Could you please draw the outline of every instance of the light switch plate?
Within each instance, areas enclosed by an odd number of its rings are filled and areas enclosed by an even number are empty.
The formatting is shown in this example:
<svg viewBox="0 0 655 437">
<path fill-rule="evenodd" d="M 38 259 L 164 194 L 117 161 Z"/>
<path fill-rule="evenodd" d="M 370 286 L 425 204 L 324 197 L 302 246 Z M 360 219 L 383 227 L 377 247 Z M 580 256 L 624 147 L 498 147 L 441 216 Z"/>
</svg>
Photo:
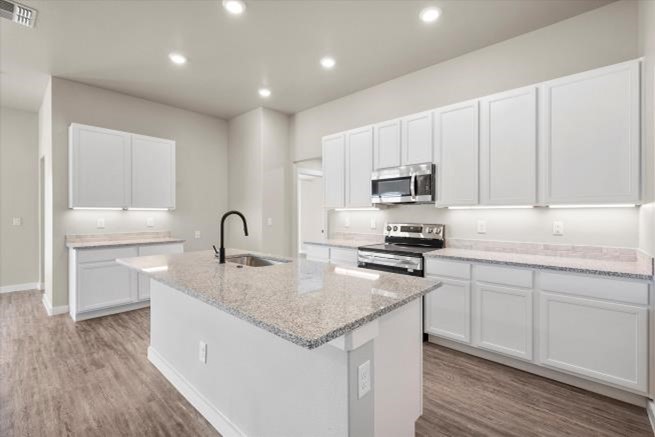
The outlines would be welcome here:
<svg viewBox="0 0 655 437">
<path fill-rule="evenodd" d="M 561 221 L 554 221 L 553 223 L 553 227 L 552 231 L 553 235 L 558 236 L 563 236 L 564 234 L 564 223 Z"/>
<path fill-rule="evenodd" d="M 370 360 L 367 360 L 358 367 L 358 399 L 360 399 L 371 391 L 371 369 Z"/>
<path fill-rule="evenodd" d="M 103 218 L 98 218 L 97 221 L 96 226 L 98 229 L 102 229 L 105 228 L 105 219 Z"/>
<path fill-rule="evenodd" d="M 21 226 L 22 224 L 22 218 L 20 217 L 13 217 L 12 221 L 12 225 L 15 226 Z"/>
<path fill-rule="evenodd" d="M 146 221 L 146 223 L 147 227 L 151 228 L 154 227 L 154 218 L 152 217 L 148 217 Z"/>
<path fill-rule="evenodd" d="M 205 342 L 201 341 L 199 343 L 199 355 L 198 357 L 200 362 L 206 364 L 207 362 L 207 345 Z"/>
<path fill-rule="evenodd" d="M 370 228 L 372 229 L 376 229 L 377 224 L 376 222 L 376 218 L 374 217 L 373 216 L 370 220 Z"/>
<path fill-rule="evenodd" d="M 344 227 L 350 227 L 350 215 L 348 214 L 344 214 Z"/>
<path fill-rule="evenodd" d="M 480 234 L 485 234 L 487 231 L 486 221 L 484 220 L 478 220 L 477 223 L 477 233 Z"/>
<path fill-rule="evenodd" d="M 267 226 L 272 226 L 273 224 L 273 219 L 270 217 L 268 217 L 267 220 Z"/>
</svg>

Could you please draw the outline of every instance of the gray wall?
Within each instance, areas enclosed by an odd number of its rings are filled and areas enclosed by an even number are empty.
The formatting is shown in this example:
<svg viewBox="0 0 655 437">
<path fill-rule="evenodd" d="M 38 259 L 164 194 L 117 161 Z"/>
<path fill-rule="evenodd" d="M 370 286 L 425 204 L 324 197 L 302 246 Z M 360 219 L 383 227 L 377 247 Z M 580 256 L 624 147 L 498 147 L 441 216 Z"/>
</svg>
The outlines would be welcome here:
<svg viewBox="0 0 655 437">
<path fill-rule="evenodd" d="M 53 269 L 54 275 L 52 303 L 56 306 L 68 304 L 68 260 L 64 240 L 66 234 L 123 232 L 155 230 L 171 230 L 175 236 L 186 239 L 185 251 L 207 249 L 218 240 L 219 217 L 227 210 L 227 166 L 228 156 L 227 123 L 221 119 L 54 77 L 52 83 L 53 244 Z M 68 209 L 68 127 L 73 122 L 176 140 L 176 209 L 172 211 L 83 211 Z M 97 217 L 105 217 L 105 229 L 96 229 Z M 147 217 L 154 218 L 155 228 L 146 228 Z M 201 239 L 194 239 L 195 230 L 201 231 Z"/>
<path fill-rule="evenodd" d="M 321 136 L 518 87 L 639 57 L 637 21 L 639 2 L 624 0 L 591 11 L 546 27 L 395 79 L 336 100 L 295 114 L 292 124 L 292 160 L 297 161 L 321 156 Z M 635 247 L 639 245 L 639 208 L 566 211 L 538 209 L 531 210 L 473 211 L 439 210 L 429 207 L 397 207 L 388 211 L 353 213 L 330 213 L 329 232 L 350 232 L 379 233 L 385 221 L 422 221 L 448 224 L 448 237 L 561 242 Z M 565 221 L 565 236 L 559 237 L 552 236 L 552 222 L 555 218 Z M 487 234 L 477 234 L 475 228 L 478 219 L 487 220 Z M 377 218 L 377 230 L 370 229 L 370 218 Z M 346 217 L 352 222 L 345 228 Z"/>
<path fill-rule="evenodd" d="M 39 282 L 38 185 L 38 113 L 30 112 L 2 107 L 0 111 L 0 287 L 13 285 Z M 19 226 L 12 226 L 12 217 L 20 217 L 23 223 Z"/>
</svg>

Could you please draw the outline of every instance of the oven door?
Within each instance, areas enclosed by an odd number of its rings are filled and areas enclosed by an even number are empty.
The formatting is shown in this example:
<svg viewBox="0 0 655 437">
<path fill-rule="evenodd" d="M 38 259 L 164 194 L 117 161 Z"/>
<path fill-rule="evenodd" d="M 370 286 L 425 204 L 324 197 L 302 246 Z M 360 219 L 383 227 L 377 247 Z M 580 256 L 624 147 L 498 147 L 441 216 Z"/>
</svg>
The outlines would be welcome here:
<svg viewBox="0 0 655 437">
<path fill-rule="evenodd" d="M 361 250 L 358 250 L 358 267 L 363 268 L 401 274 L 423 277 L 424 274 L 422 257 L 406 256 Z"/>
<path fill-rule="evenodd" d="M 372 203 L 377 204 L 414 203 L 428 203 L 434 201 L 434 192 L 435 187 L 434 180 L 434 165 L 430 163 L 417 165 L 405 166 L 394 168 L 384 169 L 373 172 L 371 183 Z"/>
</svg>

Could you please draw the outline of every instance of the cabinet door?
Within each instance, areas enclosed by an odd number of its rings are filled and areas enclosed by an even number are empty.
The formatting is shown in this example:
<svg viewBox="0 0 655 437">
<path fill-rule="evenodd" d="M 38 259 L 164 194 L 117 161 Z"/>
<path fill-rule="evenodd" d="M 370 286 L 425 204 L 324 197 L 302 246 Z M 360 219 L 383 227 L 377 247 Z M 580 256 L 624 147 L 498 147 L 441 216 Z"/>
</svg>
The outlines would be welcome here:
<svg viewBox="0 0 655 437">
<path fill-rule="evenodd" d="M 643 307 L 542 292 L 540 299 L 540 362 L 544 365 L 568 371 L 579 375 L 596 379 L 642 392 L 647 391 L 647 348 L 648 308 Z"/>
<path fill-rule="evenodd" d="M 124 266 L 118 264 L 114 261 L 98 261 L 78 264 L 77 269 L 77 312 L 82 312 L 131 303 L 137 301 L 137 274 Z"/>
<path fill-rule="evenodd" d="M 470 282 L 458 280 L 433 277 L 443 283 L 440 287 L 427 294 L 425 300 L 424 330 L 426 333 L 466 343 L 470 343 Z"/>
<path fill-rule="evenodd" d="M 138 249 L 139 256 L 161 255 L 170 254 L 183 253 L 183 243 L 175 243 L 173 244 L 159 244 L 140 246 Z M 150 299 L 150 277 L 147 275 L 142 273 L 138 273 L 138 300 L 146 300 Z"/>
<path fill-rule="evenodd" d="M 528 87 L 490 96 L 481 100 L 480 141 L 480 167 L 481 203 L 491 205 L 532 205 L 536 203 L 537 159 L 537 87 Z"/>
<path fill-rule="evenodd" d="M 69 207 L 107 207 L 124 208 L 129 206 L 131 201 L 130 196 L 130 134 L 112 130 L 77 124 L 71 124 L 69 131 Z"/>
<path fill-rule="evenodd" d="M 326 263 L 330 262 L 330 248 L 326 246 L 309 244 L 305 244 L 304 249 L 307 259 L 311 261 L 322 262 Z"/>
<path fill-rule="evenodd" d="M 532 348 L 533 339 L 532 290 L 523 289 L 492 285 L 477 282 L 474 289 L 475 315 L 473 320 L 475 345 L 479 347 L 526 360 L 532 360 L 533 355 Z"/>
<path fill-rule="evenodd" d="M 132 208 L 175 208 L 175 141 L 132 134 Z"/>
<path fill-rule="evenodd" d="M 323 138 L 322 152 L 323 177 L 325 194 L 324 199 L 324 203 L 326 208 L 343 207 L 345 203 L 344 199 L 345 195 L 345 134 L 340 134 Z"/>
<path fill-rule="evenodd" d="M 635 203 L 639 201 L 640 145 L 640 132 L 639 61 L 632 61 L 555 80 L 542 84 L 542 132 L 545 197 L 545 203 L 552 204 L 617 203 Z"/>
<path fill-rule="evenodd" d="M 371 127 L 366 128 L 358 129 L 347 133 L 346 162 L 346 179 L 345 181 L 346 193 L 345 203 L 346 207 L 371 207 L 371 179 L 373 155 L 373 131 Z"/>
<path fill-rule="evenodd" d="M 374 170 L 391 167 L 396 167 L 401 165 L 401 120 L 393 120 L 378 124 L 374 128 Z"/>
<path fill-rule="evenodd" d="M 436 146 L 440 155 L 438 169 L 437 206 L 478 205 L 478 160 L 479 146 L 478 123 L 478 101 L 473 101 L 442 108 L 435 111 L 435 126 Z"/>
<path fill-rule="evenodd" d="M 402 165 L 406 165 L 426 163 L 433 163 L 433 139 L 432 112 L 424 112 L 403 118 L 402 123 Z"/>
</svg>

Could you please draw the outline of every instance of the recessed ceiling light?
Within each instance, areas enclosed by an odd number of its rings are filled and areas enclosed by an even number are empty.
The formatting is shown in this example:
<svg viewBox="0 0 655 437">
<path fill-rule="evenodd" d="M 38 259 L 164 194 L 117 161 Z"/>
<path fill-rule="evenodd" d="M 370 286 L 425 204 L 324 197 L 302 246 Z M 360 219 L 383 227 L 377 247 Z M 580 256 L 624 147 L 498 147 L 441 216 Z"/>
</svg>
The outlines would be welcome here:
<svg viewBox="0 0 655 437">
<path fill-rule="evenodd" d="M 440 9 L 435 7 L 427 7 L 421 11 L 419 16 L 422 21 L 426 23 L 430 23 L 434 22 L 440 17 L 441 13 Z"/>
<path fill-rule="evenodd" d="M 270 89 L 266 88 L 260 88 L 258 91 L 259 95 L 264 98 L 266 98 L 270 97 L 271 93 Z"/>
<path fill-rule="evenodd" d="M 329 56 L 328 56 L 321 58 L 320 62 L 323 68 L 326 69 L 331 69 L 335 67 L 336 63 L 335 59 Z"/>
<path fill-rule="evenodd" d="M 174 63 L 178 65 L 182 65 L 186 63 L 187 59 L 183 54 L 173 52 L 169 54 L 169 59 Z"/>
<path fill-rule="evenodd" d="M 241 0 L 223 0 L 222 4 L 225 9 L 231 14 L 236 15 L 241 15 L 245 11 L 246 7 L 245 3 Z"/>
</svg>

